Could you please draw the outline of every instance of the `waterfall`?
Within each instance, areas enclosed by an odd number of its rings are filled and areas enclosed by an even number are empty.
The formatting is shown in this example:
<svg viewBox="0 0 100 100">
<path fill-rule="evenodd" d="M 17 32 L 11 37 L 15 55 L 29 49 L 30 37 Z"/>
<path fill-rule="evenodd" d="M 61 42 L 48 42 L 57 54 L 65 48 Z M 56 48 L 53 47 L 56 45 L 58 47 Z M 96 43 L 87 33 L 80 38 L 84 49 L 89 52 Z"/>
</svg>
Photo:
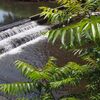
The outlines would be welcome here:
<svg viewBox="0 0 100 100">
<path fill-rule="evenodd" d="M 25 23 L 24 25 L 20 25 L 11 29 L 9 29 L 5 31 L 0 32 L 0 40 L 2 40 L 9 37 L 14 35 L 17 34 L 22 33 L 20 32 L 25 32 L 25 31 L 33 28 L 38 25 L 37 24 L 35 21 L 33 21 L 31 22 Z"/>
<path fill-rule="evenodd" d="M 27 61 L 31 64 L 41 67 L 42 66 L 46 63 L 48 56 L 48 50 L 46 49 L 47 43 L 47 37 L 42 35 L 42 33 L 47 31 L 51 27 L 48 25 L 40 25 L 35 21 L 29 21 L 29 22 L 16 26 L 6 30 L 0 32 L 0 81 L 1 79 L 0 83 L 5 82 L 25 81 L 27 81 L 26 80 L 16 68 L 14 62 L 19 59 L 26 61 Z"/>
<path fill-rule="evenodd" d="M 49 53 L 47 47 L 47 37 L 41 36 L 24 44 L 11 50 L 7 52 L 2 54 L 0 57 L 0 79 L 1 79 L 3 75 L 3 80 L 5 80 L 7 82 L 25 81 L 26 81 L 26 80 L 16 68 L 14 62 L 19 59 L 20 59 L 36 66 L 39 66 L 40 67 L 44 65 L 47 61 Z"/>
<path fill-rule="evenodd" d="M 41 33 L 47 31 L 49 27 L 50 26 L 44 25 L 38 25 L 34 22 L 29 22 L 31 23 L 27 23 L 27 24 L 16 27 L 13 28 L 3 32 L 1 32 L 0 37 L 2 39 L 4 39 L 0 41 L 0 54 L 2 54 L 8 51 L 21 45 L 38 37 L 41 36 Z"/>
</svg>

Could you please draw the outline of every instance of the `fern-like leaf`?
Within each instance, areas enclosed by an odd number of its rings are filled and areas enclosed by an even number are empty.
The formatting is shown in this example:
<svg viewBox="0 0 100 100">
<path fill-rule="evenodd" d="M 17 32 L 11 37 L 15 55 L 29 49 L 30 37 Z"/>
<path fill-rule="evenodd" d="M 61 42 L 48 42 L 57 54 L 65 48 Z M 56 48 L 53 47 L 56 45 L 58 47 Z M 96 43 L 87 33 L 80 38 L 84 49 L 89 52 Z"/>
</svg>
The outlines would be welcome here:
<svg viewBox="0 0 100 100">
<path fill-rule="evenodd" d="M 45 72 L 44 74 L 42 70 L 37 68 L 36 70 L 36 67 L 33 66 L 29 64 L 22 61 L 18 61 L 20 60 L 16 61 L 16 63 L 17 69 L 21 70 L 22 74 L 23 74 L 29 79 L 33 81 L 44 79 L 47 79 L 48 77 L 48 76 Z"/>
<path fill-rule="evenodd" d="M 35 84 L 31 82 L 22 82 L 18 83 L 14 83 L 4 84 L 0 84 L 0 91 L 5 92 L 6 94 L 17 95 L 15 94 L 19 95 L 24 94 L 30 92 L 35 91 L 35 87 L 34 89 L 35 85 Z"/>
<path fill-rule="evenodd" d="M 61 37 L 61 41 L 62 45 L 66 46 L 65 45 L 69 48 L 76 46 L 77 47 L 78 45 L 78 47 L 82 45 L 86 44 L 86 42 L 91 41 L 97 43 L 99 43 L 100 37 L 100 17 L 98 16 L 99 17 L 95 16 L 90 17 L 92 18 L 88 18 L 81 20 L 82 21 L 75 24 L 70 25 L 66 27 L 53 30 L 50 30 L 48 33 L 48 37 L 50 41 L 51 39 L 52 43 L 55 43 L 56 40 Z M 85 38 L 89 40 L 87 41 L 83 40 L 86 39 Z M 67 40 L 64 39 L 67 38 Z"/>
</svg>

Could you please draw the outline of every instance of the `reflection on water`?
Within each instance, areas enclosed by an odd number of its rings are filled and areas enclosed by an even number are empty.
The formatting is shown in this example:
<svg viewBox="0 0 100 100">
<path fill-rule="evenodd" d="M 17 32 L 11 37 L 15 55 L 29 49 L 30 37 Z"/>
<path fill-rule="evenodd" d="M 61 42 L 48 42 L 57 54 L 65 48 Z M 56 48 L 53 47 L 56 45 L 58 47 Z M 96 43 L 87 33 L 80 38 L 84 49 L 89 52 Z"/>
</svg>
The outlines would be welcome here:
<svg viewBox="0 0 100 100">
<path fill-rule="evenodd" d="M 3 10 L 0 10 L 0 26 L 8 23 L 11 22 L 15 21 L 15 18 L 12 12 L 8 12 Z"/>
<path fill-rule="evenodd" d="M 30 2 L 20 2 L 8 0 L 0 0 L 0 26 L 10 23 L 15 22 L 13 21 L 17 21 L 21 19 L 26 18 L 35 14 L 39 13 L 41 11 L 37 8 L 41 6 L 46 6 L 55 7 L 56 6 L 55 3 L 45 2 L 32 2 L 34 3 Z"/>
<path fill-rule="evenodd" d="M 0 21 L 3 22 L 6 16 L 11 16 L 13 19 L 13 14 L 11 12 L 7 12 L 3 10 L 0 10 Z"/>
</svg>

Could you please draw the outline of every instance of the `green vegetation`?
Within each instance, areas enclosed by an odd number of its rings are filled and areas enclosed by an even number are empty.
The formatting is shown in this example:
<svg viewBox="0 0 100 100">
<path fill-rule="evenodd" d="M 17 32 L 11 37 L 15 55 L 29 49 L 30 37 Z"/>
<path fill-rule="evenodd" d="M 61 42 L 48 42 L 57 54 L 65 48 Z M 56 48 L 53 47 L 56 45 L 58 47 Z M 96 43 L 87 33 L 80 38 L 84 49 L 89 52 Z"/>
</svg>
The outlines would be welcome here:
<svg viewBox="0 0 100 100">
<path fill-rule="evenodd" d="M 22 94 L 30 93 L 32 92 L 36 94 L 32 99 L 35 100 L 100 100 L 100 17 L 100 13 L 95 13 L 100 10 L 100 0 L 87 0 L 83 2 L 83 0 L 58 0 L 58 4 L 65 6 L 62 10 L 55 8 L 54 9 L 46 7 L 42 7 L 40 8 L 44 11 L 40 14 L 49 20 L 48 21 L 48 22 L 57 24 L 62 23 L 57 29 L 51 30 L 46 33 L 48 36 L 48 40 L 55 44 L 57 39 L 61 39 L 61 47 L 66 49 L 72 51 L 74 55 L 78 55 L 85 63 L 84 65 L 80 64 L 78 64 L 75 62 L 69 62 L 64 66 L 59 67 L 54 63 L 55 59 L 51 57 L 46 65 L 39 69 L 34 66 L 31 65 L 21 61 L 16 61 L 17 69 L 21 70 L 22 74 L 23 74 L 30 80 L 27 82 L 23 82 L 8 84 L 1 84 L 0 87 L 1 91 L 6 93 L 9 94 L 21 96 L 25 96 Z M 23 98 L 24 99 L 17 99 L 20 100 L 28 100 Z M 62 91 L 65 91 L 62 93 L 58 93 Z"/>
<path fill-rule="evenodd" d="M 17 95 L 20 96 L 24 94 L 32 92 L 36 94 L 37 94 L 36 97 L 33 98 L 33 100 L 56 100 L 56 97 L 59 99 L 64 100 L 63 97 L 59 97 L 59 94 L 58 97 L 53 94 L 55 92 L 60 88 L 60 89 L 62 88 L 63 89 L 66 85 L 73 86 L 77 86 L 82 78 L 83 79 L 84 79 L 83 74 L 87 73 L 89 68 L 85 65 L 81 66 L 73 62 L 71 62 L 64 66 L 59 68 L 54 62 L 55 59 L 52 56 L 48 61 L 48 63 L 42 68 L 44 69 L 39 69 L 36 67 L 21 61 L 17 61 L 16 63 L 17 69 L 19 69 L 23 75 L 32 81 L 25 82 L 21 82 L 9 84 L 2 84 L 0 85 L 1 87 L 0 89 L 7 94 Z M 66 96 L 65 93 L 64 95 Z M 71 98 L 73 97 L 68 97 Z M 72 99 L 67 99 L 70 100 Z"/>
<path fill-rule="evenodd" d="M 48 18 L 48 22 L 49 21 L 53 23 L 61 23 L 62 21 L 62 27 L 58 28 L 54 30 L 50 30 L 47 34 L 48 34 L 48 39 L 52 41 L 54 44 L 58 37 L 59 38 L 61 39 L 62 46 L 69 48 L 78 47 L 86 44 L 90 41 L 97 43 L 97 42 L 99 43 L 100 36 L 98 35 L 100 35 L 99 31 L 100 33 L 99 27 L 100 29 L 100 16 L 97 16 L 91 15 L 95 13 L 94 10 L 95 9 L 96 11 L 97 7 L 99 10 L 100 1 L 98 0 L 93 1 L 89 0 L 85 3 L 78 2 L 78 0 L 66 0 L 62 1 L 58 0 L 58 4 L 59 3 L 65 7 L 65 9 L 63 10 L 53 9 L 46 7 L 40 7 L 43 11 L 41 14 L 41 16 L 46 16 L 43 18 Z M 90 1 L 92 2 L 89 2 Z"/>
</svg>

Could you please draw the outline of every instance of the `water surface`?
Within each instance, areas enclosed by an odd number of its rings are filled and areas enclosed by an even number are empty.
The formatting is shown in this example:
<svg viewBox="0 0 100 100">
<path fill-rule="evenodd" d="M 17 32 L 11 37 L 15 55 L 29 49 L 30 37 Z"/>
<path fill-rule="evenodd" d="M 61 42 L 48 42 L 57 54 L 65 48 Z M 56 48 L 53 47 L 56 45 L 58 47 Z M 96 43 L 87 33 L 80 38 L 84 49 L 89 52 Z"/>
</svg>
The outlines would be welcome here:
<svg viewBox="0 0 100 100">
<path fill-rule="evenodd" d="M 51 2 L 21 2 L 9 0 L 0 0 L 0 26 L 4 26 L 3 25 L 11 23 L 22 19 L 26 18 L 35 14 L 39 13 L 40 11 L 38 8 L 38 7 L 43 6 L 47 6 L 54 7 L 57 5 L 55 3 Z"/>
</svg>

